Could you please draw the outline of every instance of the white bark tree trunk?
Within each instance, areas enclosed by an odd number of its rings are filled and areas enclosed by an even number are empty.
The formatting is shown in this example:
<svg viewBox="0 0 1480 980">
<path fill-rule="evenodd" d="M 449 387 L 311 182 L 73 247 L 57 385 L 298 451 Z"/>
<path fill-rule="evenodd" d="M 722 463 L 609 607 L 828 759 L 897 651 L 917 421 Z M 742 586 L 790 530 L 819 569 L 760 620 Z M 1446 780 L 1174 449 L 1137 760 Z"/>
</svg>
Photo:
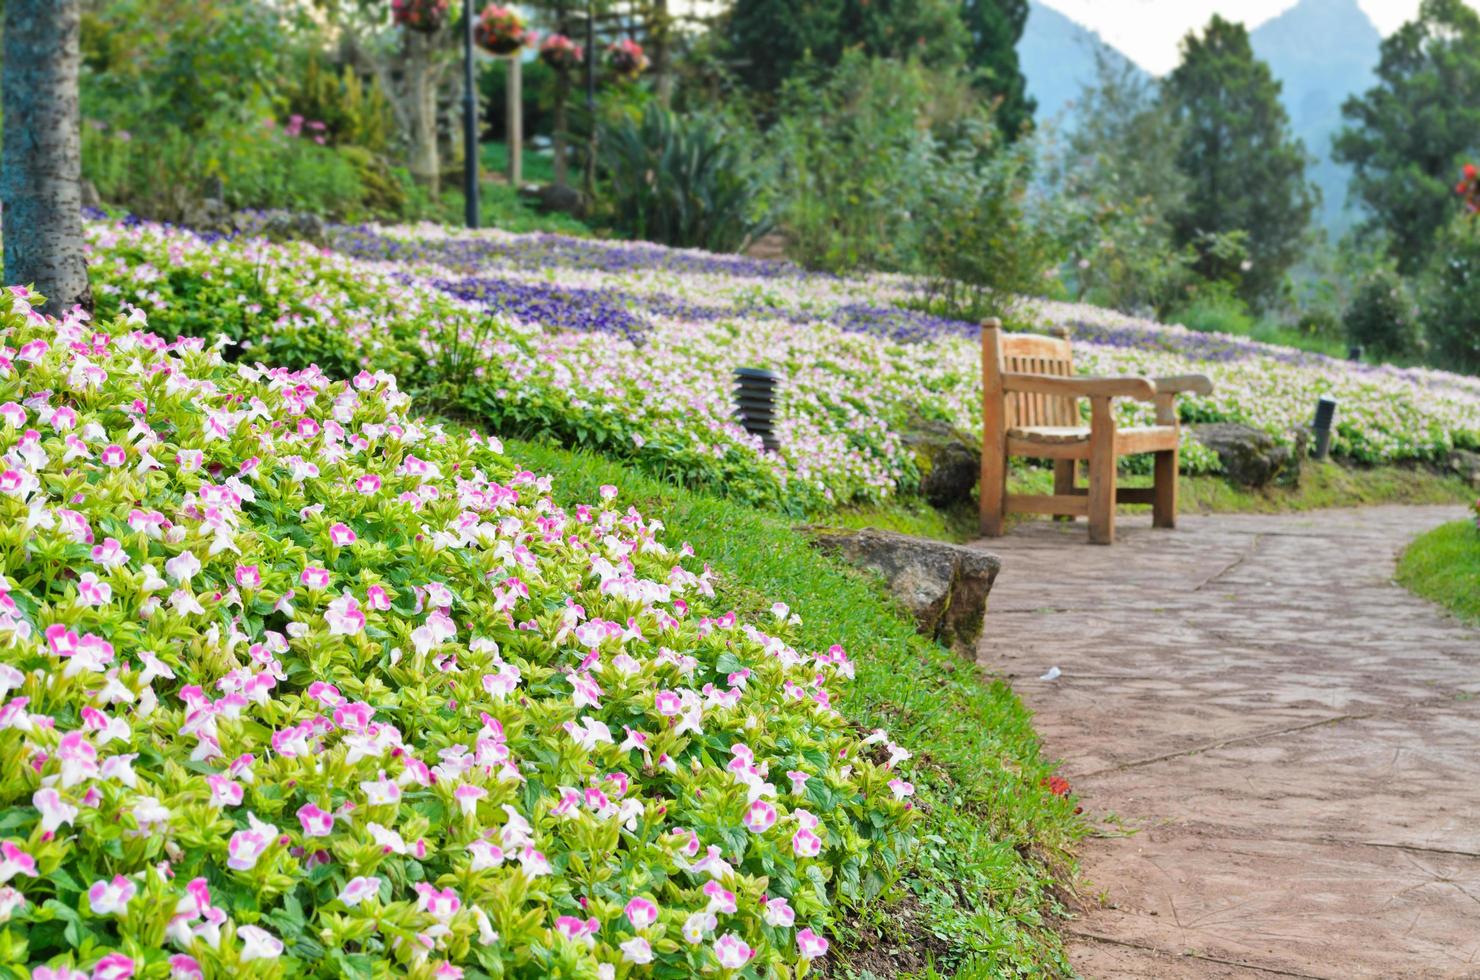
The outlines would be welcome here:
<svg viewBox="0 0 1480 980">
<path fill-rule="evenodd" d="M 80 26 L 80 0 L 5 0 L 3 30 L 3 72 L 0 76 L 0 107 L 4 120 L 0 151 L 0 204 L 3 208 L 4 283 L 33 286 L 46 297 L 45 312 L 59 314 L 77 304 L 91 310 L 92 298 L 87 276 L 81 218 L 81 143 L 78 93 Z"/>
</svg>

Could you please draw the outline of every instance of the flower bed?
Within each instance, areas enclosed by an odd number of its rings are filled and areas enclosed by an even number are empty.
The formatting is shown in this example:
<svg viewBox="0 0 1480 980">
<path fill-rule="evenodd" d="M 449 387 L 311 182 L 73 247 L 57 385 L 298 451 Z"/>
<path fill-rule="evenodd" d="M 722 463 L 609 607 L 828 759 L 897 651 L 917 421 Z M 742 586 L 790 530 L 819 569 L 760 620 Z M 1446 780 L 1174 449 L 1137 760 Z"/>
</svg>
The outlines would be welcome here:
<svg viewBox="0 0 1480 980">
<path fill-rule="evenodd" d="M 549 482 L 508 459 L 498 441 L 417 420 L 390 374 L 366 371 L 335 381 L 317 369 L 232 364 L 196 337 L 168 342 L 149 332 L 142 312 L 106 325 L 42 319 L 18 290 L 0 295 L 0 729 L 0 956 L 63 976 L 200 975 L 459 975 L 463 968 L 573 975 L 801 969 L 826 951 L 824 933 L 841 906 L 892 875 L 909 842 L 911 784 L 895 767 L 909 758 L 881 732 L 861 739 L 835 710 L 853 670 L 843 649 L 795 650 L 789 610 L 752 624 L 711 607 L 710 571 L 610 488 L 570 510 L 552 502 Z"/>
<path fill-rule="evenodd" d="M 971 433 L 981 426 L 977 327 L 902 308 L 913 284 L 889 275 L 860 280 L 808 274 L 789 263 L 546 235 L 466 234 L 425 226 L 395 229 L 339 228 L 333 252 L 236 240 L 209 242 L 156 226 L 92 225 L 95 276 L 107 310 L 126 300 L 147 308 L 157 329 L 210 336 L 220 329 L 247 344 L 247 355 L 291 367 L 315 361 L 331 373 L 351 374 L 363 367 L 393 371 L 413 388 L 442 384 L 454 406 L 500 431 L 544 435 L 627 459 L 684 482 L 797 512 L 880 498 L 914 487 L 918 470 L 898 434 L 910 414 L 945 420 Z M 1080 305 L 1038 303 L 1035 318 L 1071 328 L 1082 369 L 1095 373 L 1210 374 L 1217 387 L 1213 396 L 1180 400 L 1184 421 L 1244 421 L 1288 442 L 1292 428 L 1308 423 L 1319 395 L 1332 393 L 1340 403 L 1334 453 L 1364 463 L 1438 461 L 1456 446 L 1480 446 L 1480 381 L 1440 372 L 1359 365 L 1224 335 L 1195 333 Z M 730 371 L 739 366 L 770 367 L 783 375 L 776 453 L 767 453 L 732 418 Z M 1214 472 L 1218 459 L 1188 437 L 1182 460 L 1187 472 Z M 1124 401 L 1119 408 L 1125 423 L 1149 420 L 1151 407 Z"/>
</svg>

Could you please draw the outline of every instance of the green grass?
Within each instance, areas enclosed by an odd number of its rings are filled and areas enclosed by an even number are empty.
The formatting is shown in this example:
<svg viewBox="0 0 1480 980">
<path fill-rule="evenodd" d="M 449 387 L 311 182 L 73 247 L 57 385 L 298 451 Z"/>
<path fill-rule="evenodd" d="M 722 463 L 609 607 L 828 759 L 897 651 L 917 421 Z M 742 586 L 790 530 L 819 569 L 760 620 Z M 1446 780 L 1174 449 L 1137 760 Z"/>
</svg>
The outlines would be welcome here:
<svg viewBox="0 0 1480 980">
<path fill-rule="evenodd" d="M 1179 486 L 1179 513 L 1287 513 L 1329 508 L 1387 504 L 1436 504 L 1468 502 L 1474 494 L 1459 478 L 1437 474 L 1426 469 L 1394 466 L 1369 468 L 1346 466 L 1332 461 L 1305 461 L 1299 487 L 1273 486 L 1256 490 L 1237 486 L 1220 476 L 1181 476 Z M 1052 472 L 1044 468 L 1014 470 L 1009 479 L 1009 491 L 1023 493 L 1052 493 Z M 1129 487 L 1148 487 L 1153 483 L 1149 475 L 1121 474 L 1118 485 Z M 1149 505 L 1121 505 L 1120 513 L 1149 512 Z"/>
<path fill-rule="evenodd" d="M 914 777 L 923 814 L 917 856 L 899 884 L 850 920 L 835 946 L 843 961 L 835 975 L 888 974 L 952 969 L 965 962 L 987 966 L 993 976 L 1066 975 L 1070 970 L 1052 920 L 1057 912 L 1054 884 L 1069 872 L 1071 847 L 1083 831 L 1069 801 L 1052 796 L 1041 785 L 1054 768 L 1043 756 L 1027 710 L 1004 682 L 988 680 L 976 668 L 916 634 L 910 621 L 873 582 L 818 555 L 784 516 L 674 487 L 597 456 L 527 442 L 508 441 L 509 454 L 535 471 L 554 474 L 562 502 L 594 499 L 600 484 L 615 483 L 646 514 L 663 520 L 670 542 L 688 541 L 719 572 L 718 595 L 726 605 L 747 616 L 763 615 L 774 600 L 786 601 L 802 618 L 804 644 L 815 649 L 840 642 L 856 659 L 859 674 L 840 710 L 865 731 L 882 725 L 916 754 Z M 924 526 L 928 519 L 900 508 L 894 518 Z"/>
<path fill-rule="evenodd" d="M 1480 532 L 1472 520 L 1461 520 L 1443 525 L 1419 537 L 1405 551 L 1398 565 L 1398 582 L 1417 594 L 1440 604 L 1467 622 L 1480 625 Z"/>
<path fill-rule="evenodd" d="M 580 220 L 562 213 L 543 213 L 526 203 L 514 188 L 504 183 L 485 181 L 480 183 L 480 223 L 482 227 L 495 228 L 517 233 L 532 232 L 548 232 L 585 237 L 592 236 L 592 229 Z M 464 221 L 464 195 L 459 187 L 443 189 L 438 219 L 450 224 L 461 225 Z"/>
<path fill-rule="evenodd" d="M 543 184 L 553 181 L 553 156 L 536 153 L 526 147 L 522 155 L 521 165 L 522 181 Z M 507 175 L 508 169 L 508 149 L 503 140 L 481 143 L 481 159 L 483 168 L 489 172 Z"/>
</svg>

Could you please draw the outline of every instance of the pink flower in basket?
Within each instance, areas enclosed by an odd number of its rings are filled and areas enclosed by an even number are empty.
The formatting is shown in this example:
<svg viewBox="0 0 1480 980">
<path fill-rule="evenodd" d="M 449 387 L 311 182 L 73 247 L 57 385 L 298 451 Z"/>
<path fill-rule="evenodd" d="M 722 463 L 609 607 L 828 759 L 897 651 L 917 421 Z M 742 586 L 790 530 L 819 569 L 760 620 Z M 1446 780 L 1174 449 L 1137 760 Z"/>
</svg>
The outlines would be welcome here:
<svg viewBox="0 0 1480 980">
<path fill-rule="evenodd" d="M 489 4 L 482 12 L 475 27 L 474 39 L 479 46 L 496 55 L 510 55 L 534 39 L 524 20 L 516 11 L 498 4 Z"/>
<path fill-rule="evenodd" d="M 613 43 L 606 48 L 606 62 L 609 69 L 617 76 L 630 79 L 639 76 L 648 66 L 649 62 L 641 46 L 635 41 L 629 38 Z"/>
<path fill-rule="evenodd" d="M 563 34 L 551 34 L 546 37 L 540 45 L 539 56 L 546 64 L 557 70 L 572 70 L 584 61 L 584 52 L 581 46 Z"/>
<path fill-rule="evenodd" d="M 446 21 L 449 12 L 450 0 L 392 0 L 392 13 L 395 24 L 414 30 L 430 33 L 440 29 Z"/>
</svg>

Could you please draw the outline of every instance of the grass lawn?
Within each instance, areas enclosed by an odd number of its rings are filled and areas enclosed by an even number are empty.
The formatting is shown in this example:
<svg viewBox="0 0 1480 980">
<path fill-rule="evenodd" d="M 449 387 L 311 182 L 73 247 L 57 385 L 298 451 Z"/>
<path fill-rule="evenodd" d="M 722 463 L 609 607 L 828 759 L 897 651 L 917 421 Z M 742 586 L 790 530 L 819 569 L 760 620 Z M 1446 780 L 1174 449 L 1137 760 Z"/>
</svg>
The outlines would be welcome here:
<svg viewBox="0 0 1480 980">
<path fill-rule="evenodd" d="M 486 228 L 496 228 L 514 233 L 537 232 L 548 232 L 583 237 L 592 236 L 592 229 L 582 221 L 562 213 L 543 213 L 525 202 L 514 188 L 506 183 L 485 180 L 480 183 L 480 225 Z M 459 226 L 464 222 L 464 197 L 460 183 L 456 186 L 443 189 L 439 220 Z"/>
<path fill-rule="evenodd" d="M 1416 539 L 1403 554 L 1398 567 L 1398 581 L 1415 593 L 1442 605 L 1470 623 L 1480 624 L 1480 531 L 1470 519 L 1442 525 Z"/>
<path fill-rule="evenodd" d="M 541 154 L 535 152 L 526 145 L 521 161 L 522 177 L 523 182 L 544 184 L 553 181 L 553 155 Z M 481 157 L 482 165 L 486 171 L 507 175 L 508 163 L 508 147 L 503 141 L 481 143 Z"/>
<path fill-rule="evenodd" d="M 508 441 L 509 454 L 537 472 L 554 474 L 559 496 L 592 500 L 600 483 L 611 483 L 638 497 L 641 511 L 664 520 L 670 542 L 689 541 L 719 572 L 718 595 L 738 612 L 759 615 L 779 596 L 802 618 L 806 646 L 821 649 L 838 642 L 855 655 L 859 674 L 840 710 L 865 731 L 882 725 L 916 754 L 918 796 L 925 818 L 918 827 L 921 844 L 903 879 L 853 919 L 836 946 L 849 970 L 888 974 L 961 969 L 992 976 L 1068 974 L 1069 970 L 1054 924 L 1055 882 L 1070 870 L 1070 847 L 1083 831 L 1069 800 L 1053 796 L 1042 786 L 1053 766 L 1043 758 L 1026 709 L 1007 685 L 988 679 L 938 645 L 919 637 L 906 617 L 871 582 L 818 555 L 783 516 L 674 487 L 597 456 L 526 442 Z"/>
</svg>

